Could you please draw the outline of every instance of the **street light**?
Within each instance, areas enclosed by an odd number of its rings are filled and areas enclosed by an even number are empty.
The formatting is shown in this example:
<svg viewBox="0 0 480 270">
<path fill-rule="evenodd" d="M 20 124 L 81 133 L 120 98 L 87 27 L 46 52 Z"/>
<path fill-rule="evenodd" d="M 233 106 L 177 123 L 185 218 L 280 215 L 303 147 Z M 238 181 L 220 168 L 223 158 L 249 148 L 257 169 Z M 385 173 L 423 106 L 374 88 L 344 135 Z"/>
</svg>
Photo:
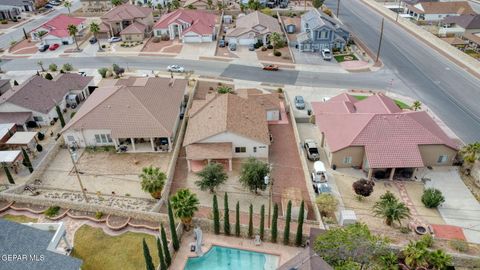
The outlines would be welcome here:
<svg viewBox="0 0 480 270">
<path fill-rule="evenodd" d="M 265 175 L 264 178 L 264 184 L 268 186 L 270 184 L 269 196 L 268 207 L 268 220 L 267 225 L 270 230 L 271 216 L 271 209 L 272 199 L 273 181 L 273 177 L 271 180 L 269 175 Z"/>
<path fill-rule="evenodd" d="M 77 153 L 74 149 L 77 149 L 75 148 L 73 149 L 69 148 L 69 152 L 76 176 L 80 186 L 83 197 L 87 203 L 89 202 L 82 182 L 76 165 Z"/>
</svg>

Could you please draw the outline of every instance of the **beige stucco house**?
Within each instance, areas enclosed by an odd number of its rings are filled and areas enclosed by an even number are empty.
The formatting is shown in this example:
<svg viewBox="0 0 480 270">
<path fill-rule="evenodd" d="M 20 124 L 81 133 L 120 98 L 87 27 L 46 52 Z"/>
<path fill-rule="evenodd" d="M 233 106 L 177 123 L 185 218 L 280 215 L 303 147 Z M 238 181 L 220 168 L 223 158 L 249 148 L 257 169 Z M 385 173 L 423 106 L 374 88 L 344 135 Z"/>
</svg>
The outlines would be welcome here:
<svg viewBox="0 0 480 270">
<path fill-rule="evenodd" d="M 153 11 L 151 8 L 127 4 L 123 4 L 112 9 L 106 13 L 101 18 L 100 31 L 99 36 L 105 38 L 116 36 L 120 36 L 123 41 L 142 41 L 146 38 L 151 36 L 154 22 L 153 17 Z"/>
<path fill-rule="evenodd" d="M 360 100 L 349 94 L 341 94 L 325 102 L 313 102 L 312 106 L 317 124 L 321 133 L 321 146 L 325 152 L 331 167 L 342 168 L 351 167 L 360 168 L 367 172 L 370 179 L 376 171 L 383 171 L 391 180 L 395 177 L 402 178 L 408 178 L 412 176 L 416 168 L 452 165 L 459 147 L 459 143 L 447 135 L 433 119 L 424 111 L 403 110 L 391 99 L 381 94 L 376 94 Z"/>
<path fill-rule="evenodd" d="M 282 30 L 278 20 L 270 16 L 258 11 L 256 11 L 244 16 L 238 17 L 234 28 L 228 29 L 225 38 L 229 43 L 235 43 L 239 45 L 248 45 L 257 43 L 257 41 L 261 41 L 264 45 L 269 43 L 269 36 L 274 32 L 282 34 Z"/>
</svg>

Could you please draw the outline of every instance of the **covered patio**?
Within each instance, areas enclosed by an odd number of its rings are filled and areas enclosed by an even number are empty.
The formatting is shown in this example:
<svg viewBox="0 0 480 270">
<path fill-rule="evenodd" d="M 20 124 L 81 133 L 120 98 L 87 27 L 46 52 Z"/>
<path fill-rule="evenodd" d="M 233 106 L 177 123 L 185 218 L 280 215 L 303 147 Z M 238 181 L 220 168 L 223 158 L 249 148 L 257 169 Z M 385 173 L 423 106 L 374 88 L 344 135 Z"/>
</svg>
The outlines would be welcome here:
<svg viewBox="0 0 480 270">
<path fill-rule="evenodd" d="M 16 132 L 5 144 L 12 149 L 25 148 L 28 150 L 34 150 L 38 142 L 37 141 L 37 137 L 36 139 L 37 132 Z"/>
<path fill-rule="evenodd" d="M 188 170 L 189 172 L 193 171 L 197 171 L 202 170 L 203 166 L 213 161 L 227 165 L 228 171 L 232 171 L 232 160 L 233 156 L 232 149 L 232 143 L 197 143 L 186 146 L 186 155 Z M 202 167 L 202 161 L 204 162 Z"/>
<path fill-rule="evenodd" d="M 18 168 L 20 167 L 20 163 L 22 160 L 21 151 L 17 150 L 12 150 L 14 151 L 0 151 L 0 163 L 3 169 L 5 167 L 13 169 L 16 174 L 18 173 Z"/>
<path fill-rule="evenodd" d="M 152 138 L 112 138 L 116 149 L 119 150 L 124 150 L 126 152 L 168 152 L 172 150 L 170 138 L 166 137 Z"/>
</svg>

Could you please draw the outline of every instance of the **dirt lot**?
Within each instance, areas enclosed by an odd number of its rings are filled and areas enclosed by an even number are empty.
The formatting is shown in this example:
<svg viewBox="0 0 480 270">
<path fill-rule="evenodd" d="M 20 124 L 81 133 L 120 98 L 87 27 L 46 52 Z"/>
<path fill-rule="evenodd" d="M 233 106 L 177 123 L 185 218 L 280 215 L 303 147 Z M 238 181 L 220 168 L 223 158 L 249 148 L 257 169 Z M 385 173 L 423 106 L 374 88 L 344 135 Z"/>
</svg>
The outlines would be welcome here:
<svg viewBox="0 0 480 270">
<path fill-rule="evenodd" d="M 35 46 L 39 43 L 28 40 L 23 40 L 12 46 L 9 50 L 9 52 L 13 54 L 33 54 L 37 52 L 38 50 L 39 49 Z"/>
<path fill-rule="evenodd" d="M 265 51 L 263 51 L 260 49 L 256 49 L 257 56 L 260 61 L 274 62 L 289 63 L 293 63 L 292 58 L 292 57 L 287 46 L 284 47 L 276 50 L 281 52 L 283 56 L 278 57 L 273 55 L 273 49 Z"/>
<path fill-rule="evenodd" d="M 138 175 L 141 173 L 142 168 L 152 165 L 160 168 L 165 172 L 171 157 L 171 153 L 132 153 L 120 154 L 108 152 L 89 152 L 80 150 L 77 166 L 80 172 L 83 183 L 88 192 L 107 194 L 111 194 L 112 191 L 120 195 L 130 194 L 133 197 L 150 198 L 149 194 L 142 191 L 140 187 Z M 69 155 L 68 150 L 62 149 L 50 164 L 41 178 L 45 186 L 54 188 L 78 190 L 78 185 L 77 180 L 73 171 L 73 167 Z"/>
<path fill-rule="evenodd" d="M 152 42 L 153 38 L 152 38 L 147 41 L 145 45 L 141 51 L 144 52 L 161 52 L 178 53 L 180 52 L 182 48 L 182 44 L 177 40 L 159 41 L 161 42 L 156 43 Z"/>
<path fill-rule="evenodd" d="M 198 87 L 196 91 L 194 96 L 194 100 L 204 100 L 209 92 L 212 92 L 216 90 L 219 85 L 219 82 L 207 81 L 199 81 L 198 83 Z M 229 84 L 221 83 L 233 89 L 235 89 L 234 88 L 233 84 Z"/>
</svg>

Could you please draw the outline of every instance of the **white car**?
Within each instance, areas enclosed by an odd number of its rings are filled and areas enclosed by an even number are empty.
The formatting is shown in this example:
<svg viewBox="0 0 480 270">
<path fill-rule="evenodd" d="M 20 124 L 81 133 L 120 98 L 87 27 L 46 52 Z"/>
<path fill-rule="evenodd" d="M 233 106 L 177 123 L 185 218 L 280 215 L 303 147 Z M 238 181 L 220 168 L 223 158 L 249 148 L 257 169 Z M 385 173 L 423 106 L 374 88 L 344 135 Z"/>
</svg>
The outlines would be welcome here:
<svg viewBox="0 0 480 270">
<path fill-rule="evenodd" d="M 167 68 L 168 71 L 173 72 L 179 72 L 181 73 L 185 71 L 185 68 L 183 66 L 175 65 L 169 65 Z"/>
<path fill-rule="evenodd" d="M 324 60 L 330 61 L 332 59 L 332 55 L 330 49 L 322 49 L 321 53 Z"/>
<path fill-rule="evenodd" d="M 123 40 L 119 37 L 112 37 L 108 39 L 109 44 L 110 43 L 113 43 L 122 41 Z"/>
</svg>

